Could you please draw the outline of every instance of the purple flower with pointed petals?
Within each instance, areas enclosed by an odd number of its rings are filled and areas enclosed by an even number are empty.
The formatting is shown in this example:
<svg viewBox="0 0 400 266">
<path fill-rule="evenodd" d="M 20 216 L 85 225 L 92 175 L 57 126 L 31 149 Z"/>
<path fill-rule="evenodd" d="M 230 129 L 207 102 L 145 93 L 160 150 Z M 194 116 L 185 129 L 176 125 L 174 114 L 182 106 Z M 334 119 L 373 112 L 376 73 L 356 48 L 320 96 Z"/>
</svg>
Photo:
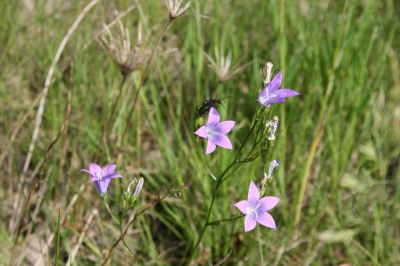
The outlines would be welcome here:
<svg viewBox="0 0 400 266">
<path fill-rule="evenodd" d="M 211 108 L 209 114 L 208 120 L 206 125 L 199 128 L 194 134 L 199 136 L 208 140 L 207 148 L 205 154 L 211 153 L 216 149 L 216 145 L 228 149 L 232 149 L 232 145 L 229 139 L 226 135 L 233 127 L 235 123 L 234 121 L 225 121 L 220 123 L 220 116 L 215 108 Z"/>
<path fill-rule="evenodd" d="M 123 177 L 118 173 L 115 173 L 116 166 L 117 165 L 113 164 L 106 166 L 102 170 L 100 166 L 94 163 L 91 163 L 90 166 L 89 170 L 83 169 L 81 169 L 81 172 L 86 172 L 90 174 L 92 178 L 92 180 L 96 189 L 99 194 L 103 195 L 107 192 L 108 186 L 112 178 L 119 178 Z"/>
<path fill-rule="evenodd" d="M 252 180 L 249 187 L 248 200 L 243 200 L 235 204 L 235 205 L 242 213 L 246 215 L 244 223 L 245 232 L 252 231 L 255 227 L 257 222 L 267 227 L 275 229 L 276 227 L 275 222 L 272 216 L 267 212 L 276 206 L 280 198 L 268 196 L 260 199 L 260 194 L 256 186 Z"/>
<path fill-rule="evenodd" d="M 273 103 L 285 102 L 285 98 L 296 96 L 301 94 L 297 92 L 290 89 L 279 89 L 281 85 L 282 79 L 282 72 L 279 72 L 272 80 L 272 81 L 268 83 L 260 93 L 258 96 L 258 101 L 261 105 L 265 106 L 269 105 Z"/>
</svg>

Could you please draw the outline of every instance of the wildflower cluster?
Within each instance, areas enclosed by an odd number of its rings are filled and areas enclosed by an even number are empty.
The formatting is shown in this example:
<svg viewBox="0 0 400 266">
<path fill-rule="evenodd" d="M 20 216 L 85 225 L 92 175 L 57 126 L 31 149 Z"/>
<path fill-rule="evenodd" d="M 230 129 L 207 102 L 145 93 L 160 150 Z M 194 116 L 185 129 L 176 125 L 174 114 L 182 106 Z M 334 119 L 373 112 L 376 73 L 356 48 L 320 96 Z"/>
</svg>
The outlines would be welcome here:
<svg viewBox="0 0 400 266">
<path fill-rule="evenodd" d="M 259 92 L 257 102 L 261 105 L 256 113 L 248 135 L 238 149 L 235 159 L 217 180 L 215 191 L 219 190 L 221 183 L 231 176 L 231 175 L 241 164 L 251 162 L 273 146 L 276 137 L 279 120 L 276 115 L 271 119 L 267 119 L 267 111 L 272 104 L 285 102 L 285 99 L 291 97 L 299 95 L 299 93 L 290 89 L 285 88 L 281 89 L 282 77 L 281 71 L 271 80 L 272 64 L 269 62 L 263 70 L 263 81 L 265 85 L 263 89 Z M 280 165 L 280 161 L 274 159 L 269 165 L 268 170 L 264 174 L 264 178 L 261 180 L 259 188 L 252 180 L 250 183 L 247 200 L 242 200 L 234 204 L 242 214 L 239 218 L 245 216 L 244 221 L 244 226 L 245 232 L 253 230 L 257 223 L 267 227 L 275 229 L 276 225 L 274 219 L 268 212 L 278 204 L 279 198 L 271 196 L 265 196 L 267 191 L 268 184 L 272 181 L 273 169 Z M 219 100 L 212 100 L 204 103 L 197 112 L 197 116 L 201 116 L 207 108 L 209 108 L 208 119 L 205 125 L 199 125 L 202 119 L 195 119 L 195 126 L 199 128 L 193 133 L 208 140 L 205 154 L 210 154 L 219 146 L 230 150 L 235 149 L 226 134 L 230 132 L 236 123 L 231 120 L 220 122 L 220 116 L 215 107 Z M 247 155 L 243 155 L 243 147 L 248 140 L 251 134 L 255 134 L 253 146 Z M 208 214 L 203 232 L 207 226 L 217 224 L 224 221 L 236 220 L 236 218 L 217 221 L 210 221 L 210 215 Z M 201 236 L 197 243 L 195 250 L 197 248 L 202 236 Z M 209 211 L 210 214 L 213 207 L 211 203 Z M 215 193 L 213 197 L 215 198 L 217 194 Z"/>
</svg>

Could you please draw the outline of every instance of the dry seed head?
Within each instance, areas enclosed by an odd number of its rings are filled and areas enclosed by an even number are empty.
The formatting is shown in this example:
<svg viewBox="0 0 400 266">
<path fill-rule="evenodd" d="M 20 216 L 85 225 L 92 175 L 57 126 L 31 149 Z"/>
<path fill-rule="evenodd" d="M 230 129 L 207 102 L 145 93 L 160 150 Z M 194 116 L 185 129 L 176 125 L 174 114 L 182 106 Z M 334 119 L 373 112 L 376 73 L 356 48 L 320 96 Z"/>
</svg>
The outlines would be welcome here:
<svg viewBox="0 0 400 266">
<path fill-rule="evenodd" d="M 189 1 L 184 7 L 180 8 L 181 5 L 183 0 L 165 0 L 168 10 L 168 11 L 170 15 L 170 19 L 173 20 L 184 14 L 190 6 L 191 2 Z"/>
<path fill-rule="evenodd" d="M 215 47 L 215 60 L 208 54 L 204 52 L 204 55 L 209 62 L 210 64 L 207 66 L 210 68 L 216 73 L 219 78 L 220 82 L 223 82 L 228 80 L 233 76 L 243 71 L 251 62 L 241 66 L 238 66 L 238 63 L 234 65 L 231 70 L 232 57 L 232 53 L 230 50 L 225 58 L 222 47 L 221 46 L 220 52 L 219 52 L 217 47 Z"/>
<path fill-rule="evenodd" d="M 125 28 L 120 20 L 118 21 L 119 27 L 119 31 L 118 36 L 114 38 L 109 28 L 105 25 L 105 29 L 106 33 L 101 36 L 100 44 L 105 50 L 109 52 L 114 61 L 117 65 L 123 75 L 127 75 L 136 70 L 139 70 L 144 63 L 150 55 L 150 49 L 141 47 L 142 45 L 142 38 L 141 25 L 139 22 L 138 29 L 138 33 L 137 44 L 131 48 L 131 44 L 130 39 L 128 28 Z"/>
</svg>

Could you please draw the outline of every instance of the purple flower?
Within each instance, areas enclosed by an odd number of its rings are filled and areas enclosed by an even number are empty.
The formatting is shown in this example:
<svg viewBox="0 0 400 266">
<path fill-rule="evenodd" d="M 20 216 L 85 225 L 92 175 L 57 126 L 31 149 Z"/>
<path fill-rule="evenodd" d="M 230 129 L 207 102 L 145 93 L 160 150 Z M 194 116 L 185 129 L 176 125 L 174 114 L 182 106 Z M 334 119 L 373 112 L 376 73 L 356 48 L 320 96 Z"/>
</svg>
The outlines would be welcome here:
<svg viewBox="0 0 400 266">
<path fill-rule="evenodd" d="M 114 164 L 109 165 L 104 167 L 103 169 L 98 165 L 94 163 L 91 163 L 90 166 L 89 170 L 83 169 L 81 169 L 81 172 L 86 172 L 90 174 L 94 183 L 95 187 L 99 194 L 103 195 L 107 192 L 108 186 L 112 178 L 119 178 L 123 177 L 118 173 L 115 173 L 115 171 L 116 165 Z"/>
<path fill-rule="evenodd" d="M 245 232 L 252 231 L 255 227 L 257 222 L 267 227 L 275 229 L 276 227 L 273 217 L 267 212 L 276 206 L 280 199 L 276 197 L 265 197 L 260 199 L 260 194 L 256 186 L 252 180 L 249 187 L 248 200 L 243 200 L 235 204 L 235 205 L 242 213 L 246 215 L 244 223 Z"/>
<path fill-rule="evenodd" d="M 268 83 L 260 93 L 258 96 L 258 101 L 261 105 L 265 106 L 269 105 L 273 103 L 285 102 L 285 98 L 296 96 L 301 94 L 290 89 L 279 89 L 282 81 L 282 74 L 280 71 L 272 80 L 272 81 Z"/>
<path fill-rule="evenodd" d="M 212 153 L 215 149 L 217 145 L 224 148 L 228 149 L 232 149 L 232 145 L 229 139 L 226 135 L 233 127 L 235 123 L 234 121 L 225 121 L 220 123 L 220 116 L 215 108 L 211 108 L 209 114 L 208 120 L 206 125 L 199 128 L 194 134 L 199 136 L 208 140 L 207 148 L 205 154 Z"/>
</svg>

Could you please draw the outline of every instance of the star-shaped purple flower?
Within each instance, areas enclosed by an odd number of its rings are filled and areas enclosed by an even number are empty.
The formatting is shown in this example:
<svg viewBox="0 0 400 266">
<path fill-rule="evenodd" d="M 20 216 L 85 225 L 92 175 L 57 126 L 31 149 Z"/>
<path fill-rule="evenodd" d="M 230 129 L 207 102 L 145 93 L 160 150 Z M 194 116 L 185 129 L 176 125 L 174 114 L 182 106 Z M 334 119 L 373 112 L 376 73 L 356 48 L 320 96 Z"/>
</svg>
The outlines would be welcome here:
<svg viewBox="0 0 400 266">
<path fill-rule="evenodd" d="M 90 174 L 92 178 L 92 180 L 96 189 L 99 194 L 103 195 L 107 192 L 108 186 L 112 178 L 122 178 L 121 174 L 117 173 L 115 173 L 116 165 L 114 164 L 109 165 L 103 168 L 103 169 L 98 165 L 94 163 L 91 163 L 90 166 L 89 170 L 83 169 L 81 169 L 81 172 L 86 172 Z"/>
<path fill-rule="evenodd" d="M 282 82 L 282 72 L 279 72 L 272 80 L 272 81 L 268 83 L 260 93 L 258 96 L 258 101 L 261 105 L 265 106 L 269 105 L 273 103 L 285 102 L 285 98 L 296 96 L 301 94 L 297 92 L 290 89 L 279 89 Z"/>
<path fill-rule="evenodd" d="M 255 227 L 257 222 L 267 227 L 275 229 L 276 227 L 275 222 L 272 216 L 267 212 L 276 206 L 280 198 L 268 196 L 260 199 L 260 194 L 256 186 L 252 180 L 249 187 L 248 200 L 243 200 L 235 204 L 235 205 L 242 213 L 246 215 L 244 223 L 245 232 L 252 231 Z"/>
<path fill-rule="evenodd" d="M 235 123 L 234 121 L 225 121 L 220 123 L 220 116 L 215 108 L 211 108 L 209 114 L 208 120 L 205 126 L 200 127 L 194 134 L 199 136 L 208 140 L 208 142 L 205 154 L 211 153 L 216 149 L 216 145 L 228 149 L 232 149 L 232 145 L 229 139 L 226 135 L 233 127 Z"/>
</svg>

